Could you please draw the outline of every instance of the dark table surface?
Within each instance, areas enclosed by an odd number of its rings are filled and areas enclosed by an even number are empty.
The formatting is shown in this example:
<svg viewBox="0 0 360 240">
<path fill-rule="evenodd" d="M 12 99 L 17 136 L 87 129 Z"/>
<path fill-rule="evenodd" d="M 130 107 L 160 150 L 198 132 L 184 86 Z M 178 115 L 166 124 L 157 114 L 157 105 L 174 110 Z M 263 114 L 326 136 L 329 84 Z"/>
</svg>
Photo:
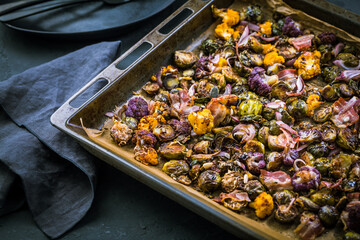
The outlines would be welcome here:
<svg viewBox="0 0 360 240">
<path fill-rule="evenodd" d="M 98 186 L 94 203 L 87 215 L 70 231 L 60 239 L 234 239 L 235 237 L 208 221 L 121 172 L 98 160 L 99 170 Z M 61 41 L 54 39 L 47 39 L 31 36 L 11 30 L 0 23 L 0 81 L 4 80 L 15 74 L 20 73 L 29 68 L 41 64 L 90 44 L 98 41 Z M 0 239 L 48 239 L 37 227 L 26 205 L 19 210 L 0 218 Z M 124 52 L 175 10 L 179 5 L 175 4 L 143 24 L 131 32 L 119 33 L 119 36 L 102 40 L 122 40 L 121 52 Z M 328 1 L 360 14 L 360 0 L 328 0 Z"/>
</svg>

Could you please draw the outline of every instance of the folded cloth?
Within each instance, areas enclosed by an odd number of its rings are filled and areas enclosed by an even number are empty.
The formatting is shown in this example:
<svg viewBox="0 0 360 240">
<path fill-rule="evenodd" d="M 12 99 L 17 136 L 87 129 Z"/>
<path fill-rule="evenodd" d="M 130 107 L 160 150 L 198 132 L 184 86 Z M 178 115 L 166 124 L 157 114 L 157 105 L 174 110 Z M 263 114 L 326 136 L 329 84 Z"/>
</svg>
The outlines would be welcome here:
<svg viewBox="0 0 360 240">
<path fill-rule="evenodd" d="M 22 200 L 13 189 L 20 181 L 24 190 L 26 201 L 36 223 L 45 234 L 52 238 L 58 237 L 75 225 L 88 211 L 93 201 L 96 182 L 96 168 L 94 164 L 95 158 L 87 152 L 74 140 L 51 125 L 50 120 L 52 113 L 85 84 L 94 77 L 117 57 L 120 41 L 114 42 L 104 42 L 88 46 L 47 63 L 30 69 L 7 80 L 0 82 L 0 103 L 3 109 L 0 111 L 0 214 L 4 214 L 21 206 Z M 95 92 L 85 91 L 89 98 Z"/>
</svg>

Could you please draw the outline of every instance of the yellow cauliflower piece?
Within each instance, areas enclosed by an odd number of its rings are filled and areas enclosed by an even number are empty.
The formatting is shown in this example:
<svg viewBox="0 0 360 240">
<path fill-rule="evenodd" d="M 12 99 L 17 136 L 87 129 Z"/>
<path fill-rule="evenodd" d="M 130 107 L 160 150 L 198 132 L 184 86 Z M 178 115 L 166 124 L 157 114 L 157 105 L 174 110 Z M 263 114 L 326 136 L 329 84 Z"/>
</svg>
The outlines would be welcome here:
<svg viewBox="0 0 360 240">
<path fill-rule="evenodd" d="M 267 35 L 271 35 L 272 33 L 272 28 L 271 30 L 272 24 L 273 23 L 266 21 L 268 22 L 263 23 L 265 24 L 260 24 L 261 32 L 262 33 L 266 34 Z"/>
<path fill-rule="evenodd" d="M 215 30 L 215 36 L 218 37 L 222 38 L 226 40 L 228 40 L 234 33 L 234 29 L 233 29 L 225 23 L 224 23 L 217 25 L 217 26 Z"/>
<path fill-rule="evenodd" d="M 276 50 L 275 46 L 274 46 L 270 44 L 262 44 L 263 50 L 263 54 L 266 54 Z"/>
<path fill-rule="evenodd" d="M 227 66 L 228 64 L 227 60 L 224 58 L 220 58 L 218 64 L 216 64 L 220 67 Z"/>
<path fill-rule="evenodd" d="M 284 57 L 277 55 L 279 54 L 275 51 L 273 51 L 271 52 L 266 54 L 264 58 L 264 63 L 265 67 L 267 67 L 273 65 L 275 63 L 281 63 L 281 64 L 285 62 L 285 61 Z"/>
<path fill-rule="evenodd" d="M 214 126 L 214 118 L 212 115 L 210 110 L 208 109 L 204 109 L 201 111 L 197 112 L 193 112 L 188 115 L 188 119 L 193 128 L 194 132 L 199 135 L 201 135 L 211 131 Z"/>
<path fill-rule="evenodd" d="M 318 108 L 323 102 L 319 101 L 320 98 L 319 95 L 315 94 L 313 94 L 309 96 L 306 102 L 307 103 L 308 115 L 308 116 L 312 116 L 314 111 L 314 109 Z"/>
<path fill-rule="evenodd" d="M 316 50 L 312 52 L 306 52 L 301 55 L 300 56 L 295 62 L 294 65 L 298 69 L 298 73 L 302 76 L 303 79 L 310 79 L 320 74 L 321 72 L 320 63 L 321 53 Z"/>
<path fill-rule="evenodd" d="M 140 119 L 140 120 L 138 124 L 138 129 L 141 130 L 153 131 L 153 130 L 156 126 L 157 125 L 161 123 L 166 123 L 166 121 L 162 115 L 155 116 L 151 115 L 147 115 Z"/>
<path fill-rule="evenodd" d="M 140 149 L 135 148 L 135 159 L 140 162 L 146 165 L 157 165 L 158 163 L 158 155 L 155 149 L 150 147 L 151 148 L 138 148 Z"/>
<path fill-rule="evenodd" d="M 231 26 L 235 25 L 239 22 L 240 18 L 240 16 L 239 12 L 235 11 L 231 9 L 227 9 L 227 11 L 224 17 L 223 18 L 223 23 L 225 23 L 229 26 Z"/>
<path fill-rule="evenodd" d="M 267 216 L 271 215 L 272 212 L 274 207 L 273 199 L 271 195 L 265 192 L 263 192 L 253 201 L 255 202 L 250 203 L 249 206 L 255 209 L 256 216 L 262 219 L 267 217 Z"/>
</svg>

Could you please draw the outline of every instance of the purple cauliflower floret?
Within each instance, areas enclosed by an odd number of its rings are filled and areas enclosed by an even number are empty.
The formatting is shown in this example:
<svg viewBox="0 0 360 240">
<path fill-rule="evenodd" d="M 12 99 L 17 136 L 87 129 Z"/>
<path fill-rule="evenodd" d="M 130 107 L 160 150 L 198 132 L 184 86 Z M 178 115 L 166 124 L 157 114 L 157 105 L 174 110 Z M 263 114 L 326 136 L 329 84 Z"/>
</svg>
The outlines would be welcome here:
<svg viewBox="0 0 360 240">
<path fill-rule="evenodd" d="M 299 158 L 300 158 L 299 152 L 298 151 L 294 149 L 290 149 L 288 153 L 285 156 L 283 160 L 284 165 L 291 166 L 292 166 L 295 160 Z"/>
<path fill-rule="evenodd" d="M 156 143 L 157 143 L 157 140 L 155 136 L 152 132 L 145 130 L 136 130 L 132 140 L 134 144 L 135 144 L 140 147 L 154 148 Z"/>
<path fill-rule="evenodd" d="M 175 131 L 177 135 L 189 135 L 191 133 L 191 129 L 192 129 L 190 124 L 187 120 L 181 119 L 180 121 L 176 119 L 172 119 L 169 123 L 169 124 Z"/>
<path fill-rule="evenodd" d="M 320 184 L 321 176 L 318 170 L 313 167 L 307 166 L 303 166 L 294 174 L 291 181 L 294 188 L 294 191 L 306 191 L 312 189 L 317 189 Z"/>
<path fill-rule="evenodd" d="M 288 15 L 285 19 L 284 26 L 282 28 L 283 33 L 291 37 L 296 37 L 303 34 L 303 33 L 300 29 L 300 24 L 296 22 L 289 16 Z"/>
<path fill-rule="evenodd" d="M 324 32 L 320 34 L 319 33 L 318 37 L 322 43 L 323 44 L 335 44 L 337 41 L 336 35 L 334 33 L 328 32 Z"/>
<path fill-rule="evenodd" d="M 250 153 L 252 152 L 248 153 L 247 152 L 248 157 L 246 160 L 246 164 L 247 168 L 250 172 L 251 173 L 256 175 L 260 174 L 260 169 L 261 169 L 265 168 L 266 164 L 265 160 L 264 159 L 264 154 L 258 152 Z"/>
<path fill-rule="evenodd" d="M 301 130 L 298 132 L 299 136 L 299 142 L 312 142 L 321 139 L 321 132 L 317 129 L 309 129 L 307 130 Z"/>
<path fill-rule="evenodd" d="M 249 77 L 248 80 L 248 84 L 251 90 L 255 92 L 260 95 L 265 96 L 270 93 L 271 89 L 271 88 L 268 84 L 265 77 L 265 71 L 263 68 L 259 67 L 255 67 L 251 72 Z"/>
<path fill-rule="evenodd" d="M 148 108 L 148 104 L 147 103 L 143 98 L 139 97 L 136 97 L 129 100 L 127 110 L 125 111 L 125 115 L 129 117 L 132 117 L 138 119 L 138 120 L 145 116 L 149 114 Z"/>
<path fill-rule="evenodd" d="M 348 203 L 345 209 L 342 213 L 341 215 L 341 219 L 345 226 L 345 229 L 359 233 L 360 233 L 360 228 L 359 230 L 360 222 L 360 201 L 356 200 L 349 203 Z"/>
</svg>

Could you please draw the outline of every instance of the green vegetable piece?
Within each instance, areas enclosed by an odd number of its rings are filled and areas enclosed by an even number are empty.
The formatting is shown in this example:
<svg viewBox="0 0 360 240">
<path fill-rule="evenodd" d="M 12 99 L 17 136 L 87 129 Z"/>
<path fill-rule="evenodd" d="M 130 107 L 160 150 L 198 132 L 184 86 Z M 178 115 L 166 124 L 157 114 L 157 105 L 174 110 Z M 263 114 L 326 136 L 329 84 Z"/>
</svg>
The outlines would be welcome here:
<svg viewBox="0 0 360 240">
<path fill-rule="evenodd" d="M 249 99 L 241 102 L 239 107 L 240 115 L 260 115 L 262 111 L 263 105 L 259 100 L 255 99 Z"/>
</svg>

